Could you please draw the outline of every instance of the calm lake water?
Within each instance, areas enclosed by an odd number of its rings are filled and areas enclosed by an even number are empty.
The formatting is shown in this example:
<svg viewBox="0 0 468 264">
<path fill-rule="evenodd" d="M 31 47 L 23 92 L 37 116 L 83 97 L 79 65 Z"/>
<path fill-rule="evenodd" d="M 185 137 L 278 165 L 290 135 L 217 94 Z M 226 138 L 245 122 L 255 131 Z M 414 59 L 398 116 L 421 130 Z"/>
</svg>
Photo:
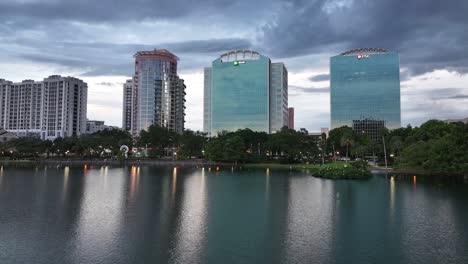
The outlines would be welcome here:
<svg viewBox="0 0 468 264">
<path fill-rule="evenodd" d="M 215 172 L 200 168 L 153 167 L 149 166 L 134 167 L 76 166 L 23 167 L 3 166 L 0 171 L 0 263 L 259 263 L 468 263 L 468 184 L 434 183 L 419 177 L 396 178 L 378 175 L 367 181 L 334 181 L 310 177 L 307 172 L 271 171 L 267 174 L 265 170 Z"/>
</svg>

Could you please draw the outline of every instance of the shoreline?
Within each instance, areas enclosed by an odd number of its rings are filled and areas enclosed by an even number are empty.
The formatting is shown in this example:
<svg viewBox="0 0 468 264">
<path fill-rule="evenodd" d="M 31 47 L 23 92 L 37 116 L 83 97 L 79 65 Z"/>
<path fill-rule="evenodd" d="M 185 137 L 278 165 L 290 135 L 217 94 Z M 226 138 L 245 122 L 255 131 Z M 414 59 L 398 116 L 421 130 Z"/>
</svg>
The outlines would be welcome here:
<svg viewBox="0 0 468 264">
<path fill-rule="evenodd" d="M 239 164 L 224 162 L 216 162 L 198 159 L 190 160 L 171 160 L 149 159 L 135 160 L 133 159 L 121 161 L 115 160 L 105 160 L 69 159 L 41 159 L 37 160 L 0 160 L 0 165 L 17 164 L 17 165 L 24 164 L 45 164 L 49 165 L 53 164 L 62 165 L 83 165 L 87 164 L 94 165 L 142 165 L 165 166 L 172 165 L 185 167 L 186 166 L 205 166 L 238 167 L 254 169 L 274 169 L 293 170 L 316 169 L 321 167 L 321 164 L 292 164 L 270 163 L 253 163 Z M 392 168 L 372 167 L 367 169 L 372 172 L 381 173 L 391 173 L 399 175 L 435 176 L 440 177 L 463 177 L 468 180 L 468 174 L 460 172 L 454 173 L 438 173 L 426 170 L 410 168 Z M 345 162 L 335 164 L 331 163 L 325 164 L 331 167 L 335 167 L 337 168 L 344 167 Z"/>
</svg>

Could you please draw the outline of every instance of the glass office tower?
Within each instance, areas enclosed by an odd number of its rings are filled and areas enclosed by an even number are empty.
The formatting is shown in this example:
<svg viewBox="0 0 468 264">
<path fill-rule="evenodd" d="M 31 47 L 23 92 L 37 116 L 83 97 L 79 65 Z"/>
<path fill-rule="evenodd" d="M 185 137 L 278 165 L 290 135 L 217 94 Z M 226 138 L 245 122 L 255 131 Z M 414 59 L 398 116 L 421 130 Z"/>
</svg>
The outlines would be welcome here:
<svg viewBox="0 0 468 264">
<path fill-rule="evenodd" d="M 282 63 L 271 63 L 270 59 L 254 51 L 246 50 L 236 50 L 224 54 L 214 61 L 211 68 L 205 68 L 204 101 L 204 131 L 212 136 L 222 131 L 234 131 L 241 129 L 248 128 L 252 130 L 270 133 L 278 130 L 287 124 L 288 117 L 287 90 L 287 71 Z"/>
<path fill-rule="evenodd" d="M 376 126 L 384 125 L 387 129 L 395 129 L 401 127 L 400 96 L 399 57 L 398 53 L 388 51 L 384 49 L 365 48 L 351 50 L 331 58 L 330 66 L 331 82 L 331 129 L 347 125 L 346 126 L 359 128 L 359 132 L 374 131 Z M 366 129 L 362 124 L 367 124 L 372 128 Z M 377 135 L 369 135 L 373 138 L 377 138 Z"/>
<path fill-rule="evenodd" d="M 182 133 L 184 128 L 185 116 L 185 86 L 184 82 L 177 74 L 177 65 L 178 57 L 167 50 L 163 49 L 156 49 L 152 51 L 140 51 L 135 54 L 135 73 L 132 83 L 126 87 L 132 90 L 127 93 L 131 103 L 127 105 L 124 100 L 124 107 L 131 108 L 130 112 L 131 120 L 126 120 L 126 123 L 131 123 L 132 134 L 136 135 L 142 130 L 146 130 L 150 125 L 155 124 L 169 129 L 178 133 Z"/>
</svg>

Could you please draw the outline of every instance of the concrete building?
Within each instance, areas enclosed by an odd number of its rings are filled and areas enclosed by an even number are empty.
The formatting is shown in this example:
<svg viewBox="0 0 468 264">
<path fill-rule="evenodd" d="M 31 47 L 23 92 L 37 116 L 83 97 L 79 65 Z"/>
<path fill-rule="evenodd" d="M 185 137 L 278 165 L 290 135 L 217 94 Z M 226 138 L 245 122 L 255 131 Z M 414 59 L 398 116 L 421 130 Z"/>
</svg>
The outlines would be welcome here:
<svg viewBox="0 0 468 264">
<path fill-rule="evenodd" d="M 133 79 L 126 82 L 124 86 L 123 119 L 123 128 L 131 131 L 133 135 L 138 135 L 141 130 L 145 130 L 151 125 L 156 124 L 178 133 L 182 133 L 184 129 L 185 117 L 185 86 L 184 82 L 177 74 L 177 62 L 179 58 L 167 50 L 163 49 L 156 49 L 152 51 L 140 51 L 135 54 L 135 73 Z"/>
<path fill-rule="evenodd" d="M 204 132 L 213 137 L 221 131 L 234 131 L 247 128 L 257 131 L 272 133 L 278 131 L 284 126 L 288 126 L 288 72 L 283 63 L 272 63 L 269 58 L 261 55 L 257 52 L 248 50 L 236 50 L 221 55 L 218 59 L 214 60 L 210 68 L 205 68 L 204 73 Z"/>
<path fill-rule="evenodd" d="M 3 143 L 5 143 L 12 140 L 19 138 L 17 135 L 11 132 L 5 131 L 7 130 L 0 129 L 0 144 Z"/>
<path fill-rule="evenodd" d="M 58 137 L 78 136 L 84 133 L 86 128 L 87 98 L 87 84 L 79 79 L 71 77 L 64 77 L 57 75 L 52 75 L 40 82 L 29 80 L 25 80 L 20 83 L 15 83 L 3 80 L 0 80 L 0 127 L 19 136 L 34 136 L 44 139 L 48 139 L 52 140 Z"/>
<path fill-rule="evenodd" d="M 294 109 L 295 108 L 291 107 L 289 108 L 288 109 L 288 128 L 290 129 L 294 129 Z"/>
<path fill-rule="evenodd" d="M 87 120 L 86 123 L 86 134 L 93 134 L 106 129 L 120 129 L 120 128 L 115 126 L 111 126 L 105 125 L 105 123 L 104 121 L 94 120 Z"/>
<path fill-rule="evenodd" d="M 343 126 L 356 127 L 356 132 L 366 131 L 372 139 L 376 139 L 380 137 L 377 127 L 384 126 L 389 129 L 395 129 L 401 126 L 400 96 L 399 57 L 398 53 L 389 51 L 384 49 L 370 48 L 363 48 L 348 51 L 331 58 L 330 66 L 331 104 L 331 129 Z"/>
<path fill-rule="evenodd" d="M 444 120 L 444 122 L 449 123 L 461 123 L 468 124 L 468 118 L 463 118 L 465 119 L 450 119 Z"/>
<path fill-rule="evenodd" d="M 321 128 L 321 133 L 326 135 L 325 136 L 327 139 L 329 135 L 329 128 Z"/>
<path fill-rule="evenodd" d="M 133 103 L 132 105 L 133 99 L 133 80 L 131 79 L 126 81 L 123 86 L 123 111 L 122 128 L 127 131 L 131 131 L 132 125 L 131 123 L 132 119 Z"/>
</svg>

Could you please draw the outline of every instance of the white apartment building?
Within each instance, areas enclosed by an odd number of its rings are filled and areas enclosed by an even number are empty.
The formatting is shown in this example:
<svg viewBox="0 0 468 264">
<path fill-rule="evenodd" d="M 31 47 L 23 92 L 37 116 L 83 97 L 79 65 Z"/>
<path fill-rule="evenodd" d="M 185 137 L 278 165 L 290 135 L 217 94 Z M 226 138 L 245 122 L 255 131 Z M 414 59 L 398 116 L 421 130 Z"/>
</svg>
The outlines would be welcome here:
<svg viewBox="0 0 468 264">
<path fill-rule="evenodd" d="M 86 129 L 87 97 L 87 84 L 79 79 L 71 77 L 64 77 L 57 75 L 52 75 L 40 82 L 36 82 L 32 80 L 25 80 L 20 83 L 15 83 L 0 79 L 0 128 L 18 135 L 19 136 L 34 136 L 44 139 L 52 140 L 58 137 L 78 136 L 84 133 Z"/>
</svg>

